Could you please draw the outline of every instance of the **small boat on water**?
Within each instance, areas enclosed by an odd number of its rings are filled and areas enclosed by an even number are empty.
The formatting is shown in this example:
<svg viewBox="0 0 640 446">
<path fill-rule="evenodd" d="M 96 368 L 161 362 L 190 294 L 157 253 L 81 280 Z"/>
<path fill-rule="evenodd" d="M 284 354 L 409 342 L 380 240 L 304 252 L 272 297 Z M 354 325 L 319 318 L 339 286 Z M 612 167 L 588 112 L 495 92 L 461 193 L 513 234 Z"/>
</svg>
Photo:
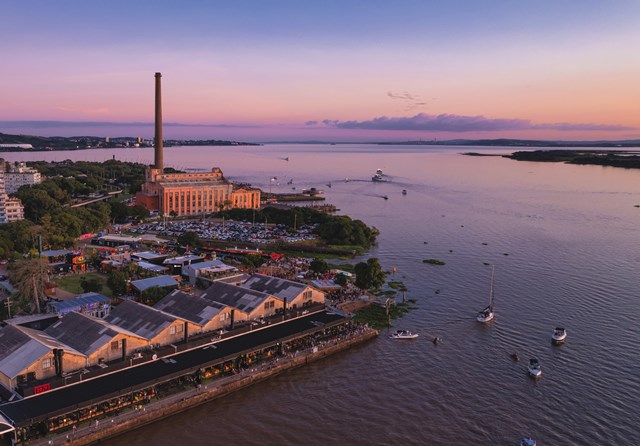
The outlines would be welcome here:
<svg viewBox="0 0 640 446">
<path fill-rule="evenodd" d="M 536 441 L 530 437 L 525 437 L 524 440 L 523 438 L 519 444 L 519 446 L 536 446 Z"/>
<path fill-rule="evenodd" d="M 388 200 L 388 196 L 386 195 L 385 194 L 382 198 L 386 200 Z"/>
<path fill-rule="evenodd" d="M 494 319 L 493 303 L 494 299 L 494 291 L 493 287 L 494 273 L 494 266 L 492 266 L 491 278 L 490 282 L 489 305 L 478 313 L 476 318 L 478 322 L 485 323 L 489 322 Z"/>
<path fill-rule="evenodd" d="M 517 352 L 515 352 L 511 354 L 511 358 L 516 362 L 520 361 L 519 360 L 519 356 Z"/>
<path fill-rule="evenodd" d="M 396 339 L 414 339 L 418 337 L 418 334 L 412 332 L 408 330 L 397 330 L 389 336 L 391 337 L 389 338 Z"/>
<path fill-rule="evenodd" d="M 529 364 L 527 368 L 529 375 L 533 378 L 537 379 L 541 377 L 542 372 L 541 367 L 539 362 L 536 358 L 532 358 L 529 360 Z"/>
<path fill-rule="evenodd" d="M 552 342 L 557 345 L 557 344 L 561 344 L 565 342 L 567 334 L 566 329 L 562 327 L 556 327 L 552 335 Z"/>
<path fill-rule="evenodd" d="M 386 181 L 383 176 L 384 175 L 380 174 L 376 173 L 372 178 L 372 181 L 375 182 L 384 182 Z"/>
<path fill-rule="evenodd" d="M 383 173 L 382 169 L 377 169 L 376 174 L 381 175 L 383 175 Z"/>
<path fill-rule="evenodd" d="M 407 195 L 407 190 L 405 189 L 402 190 L 402 195 Z"/>
</svg>

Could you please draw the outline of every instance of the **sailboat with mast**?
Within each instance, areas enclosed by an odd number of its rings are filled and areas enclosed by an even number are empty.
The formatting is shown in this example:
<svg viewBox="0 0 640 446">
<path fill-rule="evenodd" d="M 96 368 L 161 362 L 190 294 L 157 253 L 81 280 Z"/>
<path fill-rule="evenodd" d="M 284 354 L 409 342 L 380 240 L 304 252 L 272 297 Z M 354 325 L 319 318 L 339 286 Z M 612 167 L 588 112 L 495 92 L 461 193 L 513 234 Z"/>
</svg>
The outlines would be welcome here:
<svg viewBox="0 0 640 446">
<path fill-rule="evenodd" d="M 489 301 L 489 305 L 478 313 L 476 318 L 478 322 L 485 323 L 492 321 L 494 318 L 494 271 L 495 267 L 492 265 L 491 277 L 490 286 Z"/>
</svg>

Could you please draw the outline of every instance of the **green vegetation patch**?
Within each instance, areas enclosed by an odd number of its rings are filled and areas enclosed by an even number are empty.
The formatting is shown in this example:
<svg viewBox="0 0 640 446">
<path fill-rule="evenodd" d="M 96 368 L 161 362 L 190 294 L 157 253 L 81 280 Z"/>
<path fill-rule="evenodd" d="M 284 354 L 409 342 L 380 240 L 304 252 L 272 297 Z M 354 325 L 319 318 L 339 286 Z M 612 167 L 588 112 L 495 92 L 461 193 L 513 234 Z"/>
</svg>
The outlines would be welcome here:
<svg viewBox="0 0 640 446">
<path fill-rule="evenodd" d="M 375 329 L 381 329 L 390 327 L 389 319 L 394 320 L 403 316 L 415 308 L 407 303 L 403 304 L 391 305 L 389 316 L 387 315 L 385 307 L 379 304 L 373 304 L 360 310 L 356 314 L 355 319 L 357 322 L 366 323 L 371 327 Z"/>
<path fill-rule="evenodd" d="M 388 281 L 388 286 L 393 289 L 398 290 L 406 290 L 406 287 L 403 282 L 399 281 L 390 281 L 389 283 Z"/>
<path fill-rule="evenodd" d="M 423 263 L 434 265 L 445 265 L 445 262 L 437 259 L 426 259 L 422 261 L 424 262 Z"/>
<path fill-rule="evenodd" d="M 108 276 L 98 273 L 87 273 L 85 274 L 72 274 L 59 278 L 54 281 L 59 287 L 69 292 L 76 294 L 80 294 L 85 292 L 82 286 L 83 278 L 85 281 L 98 280 L 102 285 L 102 289 L 98 292 L 109 297 L 113 296 L 112 290 L 106 285 Z"/>
</svg>

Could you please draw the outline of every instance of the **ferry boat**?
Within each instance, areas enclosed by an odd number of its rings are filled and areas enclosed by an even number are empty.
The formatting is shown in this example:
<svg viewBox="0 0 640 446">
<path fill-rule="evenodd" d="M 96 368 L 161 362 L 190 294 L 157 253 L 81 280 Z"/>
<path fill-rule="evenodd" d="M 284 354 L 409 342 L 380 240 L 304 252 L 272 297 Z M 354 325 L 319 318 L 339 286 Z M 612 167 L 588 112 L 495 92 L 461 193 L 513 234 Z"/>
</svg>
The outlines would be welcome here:
<svg viewBox="0 0 640 446">
<path fill-rule="evenodd" d="M 491 279 L 490 284 L 489 305 L 478 313 L 476 318 L 478 322 L 486 323 L 494 319 L 493 305 L 494 295 L 493 285 L 494 275 L 494 266 L 492 266 Z"/>
<path fill-rule="evenodd" d="M 535 358 L 531 358 L 529 361 L 529 364 L 527 369 L 529 374 L 532 378 L 536 379 L 540 378 L 542 373 L 541 368 L 539 361 Z"/>
<path fill-rule="evenodd" d="M 565 342 L 567 334 L 566 329 L 561 327 L 556 327 L 552 335 L 552 342 L 557 345 Z"/>
<path fill-rule="evenodd" d="M 391 337 L 389 338 L 396 339 L 414 339 L 418 337 L 418 334 L 412 332 L 408 330 L 397 330 L 389 336 Z"/>
</svg>

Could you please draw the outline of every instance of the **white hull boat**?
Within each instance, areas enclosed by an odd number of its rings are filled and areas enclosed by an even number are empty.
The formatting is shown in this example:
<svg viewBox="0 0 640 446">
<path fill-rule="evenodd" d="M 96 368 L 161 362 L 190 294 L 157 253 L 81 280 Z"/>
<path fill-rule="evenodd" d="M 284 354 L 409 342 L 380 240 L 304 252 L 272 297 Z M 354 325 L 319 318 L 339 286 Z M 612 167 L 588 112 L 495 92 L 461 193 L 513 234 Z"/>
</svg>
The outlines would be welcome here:
<svg viewBox="0 0 640 446">
<path fill-rule="evenodd" d="M 397 330 L 397 331 L 391 334 L 389 338 L 396 339 L 414 339 L 418 337 L 418 334 L 412 332 L 408 330 Z"/>
<path fill-rule="evenodd" d="M 561 327 L 556 327 L 552 336 L 552 342 L 555 344 L 560 344 L 565 342 L 567 334 L 566 329 L 565 329 Z"/>
<path fill-rule="evenodd" d="M 535 358 L 531 358 L 527 369 L 529 374 L 532 378 L 537 379 L 541 377 L 542 373 L 542 372 L 539 361 Z"/>
<path fill-rule="evenodd" d="M 494 268 L 492 265 L 491 279 L 490 283 L 489 304 L 488 306 L 478 313 L 476 319 L 478 322 L 485 323 L 489 322 L 494 319 L 493 302 L 494 304 L 494 289 L 493 285 L 494 275 Z"/>
</svg>

